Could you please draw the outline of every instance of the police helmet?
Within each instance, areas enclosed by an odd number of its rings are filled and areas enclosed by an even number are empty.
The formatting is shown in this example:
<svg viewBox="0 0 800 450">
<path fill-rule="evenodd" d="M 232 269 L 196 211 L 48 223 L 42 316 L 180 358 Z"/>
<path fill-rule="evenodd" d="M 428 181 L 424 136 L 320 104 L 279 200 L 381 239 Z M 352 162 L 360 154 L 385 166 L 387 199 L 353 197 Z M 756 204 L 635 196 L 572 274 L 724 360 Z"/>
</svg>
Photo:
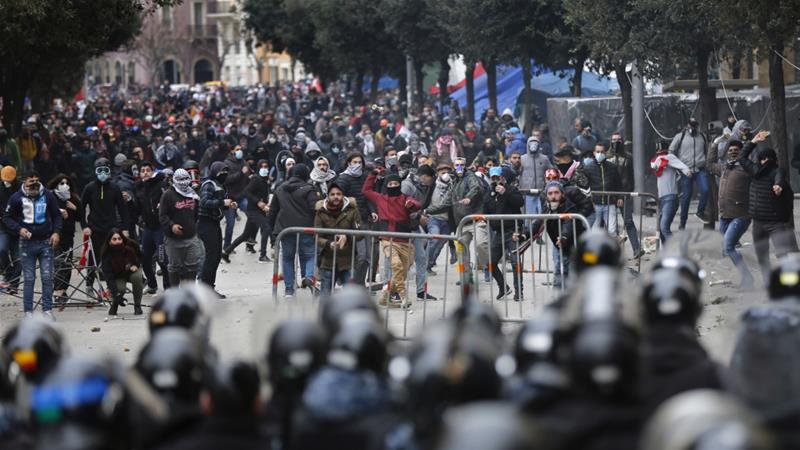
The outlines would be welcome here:
<svg viewBox="0 0 800 450">
<path fill-rule="evenodd" d="M 583 273 L 587 268 L 597 266 L 606 266 L 616 268 L 621 267 L 622 261 L 622 251 L 618 242 L 607 233 L 600 230 L 589 230 L 581 236 L 578 241 L 575 253 L 575 269 L 577 274 Z"/>
<path fill-rule="evenodd" d="M 283 322 L 275 329 L 270 338 L 266 360 L 268 367 L 269 381 L 274 389 L 279 390 L 289 387 L 293 387 L 299 391 L 304 387 L 310 375 L 323 365 L 325 356 L 325 337 L 321 328 L 313 322 L 298 319 Z"/>
<path fill-rule="evenodd" d="M 654 272 L 667 269 L 677 271 L 681 274 L 689 278 L 698 288 L 698 296 L 701 290 L 703 282 L 706 276 L 706 273 L 695 260 L 684 256 L 665 256 L 657 261 L 651 268 L 651 272 Z"/>
<path fill-rule="evenodd" d="M 320 322 L 322 326 L 329 335 L 335 334 L 338 330 L 340 326 L 340 322 L 344 315 L 351 311 L 358 310 L 365 311 L 374 317 L 378 321 L 379 314 L 374 302 L 370 299 L 369 292 L 362 286 L 352 285 L 348 285 L 331 296 L 321 300 L 320 315 Z"/>
<path fill-rule="evenodd" d="M 203 340 L 207 340 L 210 324 L 210 318 L 206 306 L 214 294 L 205 285 L 184 285 L 179 287 L 169 288 L 158 297 L 152 305 L 148 321 L 150 333 L 153 334 L 162 328 L 171 327 L 180 327 L 191 331 Z"/>
<path fill-rule="evenodd" d="M 515 370 L 517 375 L 536 385 L 546 386 L 554 388 L 566 388 L 569 382 L 569 377 L 564 364 L 564 334 L 561 330 L 557 311 L 548 307 L 523 326 L 514 341 L 514 350 Z"/>
<path fill-rule="evenodd" d="M 701 299 L 696 285 L 688 278 L 680 275 L 677 271 L 669 270 L 660 270 L 651 274 L 642 291 L 642 305 L 645 316 L 645 321 L 650 324 L 661 322 L 677 322 L 684 323 L 694 326 L 702 311 Z"/>
<path fill-rule="evenodd" d="M 3 339 L 2 351 L 9 362 L 9 374 L 14 378 L 14 373 L 21 373 L 27 381 L 36 384 L 40 383 L 57 364 L 60 359 L 68 352 L 62 334 L 52 322 L 42 318 L 36 317 L 23 319 L 8 331 Z"/>
<path fill-rule="evenodd" d="M 343 316 L 340 321 L 340 328 L 332 338 L 327 356 L 327 364 L 347 370 L 362 370 L 380 373 L 384 371 L 388 357 L 387 346 L 390 341 L 390 336 L 381 324 L 371 318 L 369 313 L 361 311 L 351 311 Z"/>
<path fill-rule="evenodd" d="M 781 258 L 778 262 L 777 266 L 772 269 L 768 284 L 768 292 L 770 300 L 779 300 L 788 297 L 800 298 L 800 254 L 794 253 L 790 253 Z"/>
<path fill-rule="evenodd" d="M 206 362 L 202 343 L 187 330 L 179 327 L 169 327 L 160 330 L 151 336 L 150 340 L 141 351 L 135 364 L 135 368 L 149 384 L 171 404 L 197 405 L 199 396 L 205 378 Z"/>
<path fill-rule="evenodd" d="M 219 363 L 209 372 L 206 388 L 212 403 L 212 413 L 217 416 L 230 417 L 246 417 L 253 416 L 259 398 L 260 380 L 257 368 L 253 364 L 242 361 L 227 362 Z"/>
</svg>

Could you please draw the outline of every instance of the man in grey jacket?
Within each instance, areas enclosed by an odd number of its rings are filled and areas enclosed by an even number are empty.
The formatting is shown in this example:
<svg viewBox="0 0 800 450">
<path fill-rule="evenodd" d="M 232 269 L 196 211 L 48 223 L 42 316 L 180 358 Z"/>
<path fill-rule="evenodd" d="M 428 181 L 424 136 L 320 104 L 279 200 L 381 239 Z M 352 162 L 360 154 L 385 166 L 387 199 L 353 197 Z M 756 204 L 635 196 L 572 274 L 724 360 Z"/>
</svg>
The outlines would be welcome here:
<svg viewBox="0 0 800 450">
<path fill-rule="evenodd" d="M 706 169 L 706 138 L 699 130 L 699 124 L 695 118 L 691 118 L 685 129 L 674 136 L 669 148 L 669 152 L 674 155 L 690 169 L 690 175 L 681 177 L 681 191 L 682 191 L 679 229 L 684 229 L 688 218 L 688 213 L 693 193 L 695 182 L 700 190 L 696 217 L 704 224 L 708 223 L 705 217 L 705 209 L 710 191 L 710 183 Z"/>
<path fill-rule="evenodd" d="M 427 207 L 430 202 L 434 182 L 436 175 L 433 169 L 429 165 L 424 165 L 419 167 L 416 174 L 409 174 L 401 183 L 401 191 L 402 193 L 419 201 L 423 208 Z M 411 240 L 415 250 L 415 271 L 417 300 L 437 300 L 437 298 L 427 292 L 427 279 L 428 255 L 427 248 L 430 242 L 428 240 L 415 238 Z M 424 233 L 427 222 L 427 218 L 425 218 L 418 213 L 411 213 L 412 223 L 415 228 L 414 232 L 419 232 Z"/>
<path fill-rule="evenodd" d="M 527 152 L 521 156 L 521 168 L 519 176 L 519 189 L 524 195 L 524 191 L 532 189 L 542 190 L 545 184 L 544 175 L 547 169 L 553 167 L 548 157 L 540 151 L 540 143 L 537 137 L 531 136 L 527 141 Z M 525 214 L 539 214 L 541 211 L 541 203 L 538 196 L 525 195 Z"/>
</svg>

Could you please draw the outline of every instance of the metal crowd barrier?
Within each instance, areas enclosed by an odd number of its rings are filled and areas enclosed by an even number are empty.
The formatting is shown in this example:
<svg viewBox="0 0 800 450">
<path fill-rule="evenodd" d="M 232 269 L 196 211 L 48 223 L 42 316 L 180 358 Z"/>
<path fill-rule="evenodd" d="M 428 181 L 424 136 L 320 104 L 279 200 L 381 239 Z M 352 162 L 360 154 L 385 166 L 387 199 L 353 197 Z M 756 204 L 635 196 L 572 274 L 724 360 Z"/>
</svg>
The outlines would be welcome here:
<svg viewBox="0 0 800 450">
<path fill-rule="evenodd" d="M 287 236 L 295 234 L 295 256 L 299 258 L 300 235 L 310 235 L 314 237 L 313 265 L 316 276 L 317 271 L 317 260 L 319 253 L 317 236 L 329 236 L 344 235 L 356 242 L 354 238 L 364 237 L 381 238 L 391 243 L 395 239 L 407 239 L 412 246 L 411 239 L 423 239 L 429 241 L 443 240 L 456 242 L 456 248 L 461 247 L 458 238 L 453 235 L 443 235 L 420 233 L 385 232 L 369 230 L 335 229 L 328 229 L 297 227 L 289 227 L 281 231 L 276 238 L 275 255 L 273 266 L 273 277 L 272 296 L 277 305 L 278 298 L 279 268 L 282 264 L 280 255 L 282 239 Z M 367 254 L 369 261 L 369 267 L 366 279 L 368 289 L 372 273 L 379 267 L 374 260 L 374 246 L 377 239 L 371 239 Z M 441 317 L 445 317 L 447 310 L 448 292 L 447 288 L 448 274 L 448 266 L 446 263 L 444 273 L 444 290 L 440 299 L 441 305 Z M 413 313 L 414 309 L 401 308 L 403 319 L 401 339 L 408 338 L 408 315 Z M 405 281 L 406 295 L 416 306 L 417 289 L 409 290 L 409 285 L 411 277 L 407 276 Z M 349 280 L 353 280 L 356 258 L 356 245 L 351 245 L 350 256 L 351 268 Z M 333 293 L 336 280 L 336 248 L 333 253 L 331 293 Z M 425 327 L 428 314 L 427 308 L 429 300 L 422 300 L 422 326 Z M 389 328 L 390 307 L 386 306 L 384 316 L 384 325 Z M 428 284 L 426 279 L 424 293 L 428 294 Z M 447 246 L 446 258 L 449 259 L 450 248 Z M 427 266 L 415 269 L 427 271 Z M 394 248 L 390 246 L 390 259 Z M 384 261 L 382 255 L 378 261 Z M 317 300 L 312 297 L 312 304 Z M 458 266 L 463 267 L 460 260 Z M 296 301 L 300 302 L 298 297 Z"/>
<path fill-rule="evenodd" d="M 660 225 L 661 211 L 658 197 L 654 194 L 645 192 L 600 191 L 591 191 L 593 202 L 596 197 L 625 197 L 639 200 L 639 206 L 638 235 L 640 248 L 643 248 L 643 218 L 645 209 L 642 199 L 649 198 L 653 200 L 656 206 L 656 236 L 660 238 L 656 240 L 657 249 L 660 249 L 661 242 L 660 237 Z M 616 214 L 623 217 L 621 221 L 616 217 L 617 233 L 619 233 L 620 227 L 624 228 L 624 212 L 619 208 L 615 208 Z M 539 196 L 543 191 L 536 188 L 522 191 L 526 195 Z M 637 271 L 641 272 L 641 257 L 637 262 Z M 608 229 L 608 218 L 605 219 L 606 227 Z"/>
<path fill-rule="evenodd" d="M 477 247 L 484 244 L 488 246 L 488 271 L 492 272 L 492 250 L 493 244 L 491 228 L 491 222 L 500 221 L 500 227 L 499 235 L 503 264 L 502 271 L 504 288 L 508 286 L 506 265 L 513 261 L 509 261 L 509 250 L 506 246 L 505 237 L 506 233 L 505 221 L 514 220 L 514 233 L 518 234 L 524 230 L 528 235 L 528 245 L 533 244 L 537 230 L 531 230 L 531 224 L 538 219 L 542 220 L 546 235 L 547 222 L 553 220 L 558 221 L 558 231 L 560 236 L 563 221 L 580 221 L 588 231 L 589 223 L 586 217 L 578 214 L 492 214 L 490 215 L 473 215 L 465 216 L 457 226 L 456 234 L 459 238 L 457 248 L 459 254 L 469 250 L 463 247 L 463 238 L 465 227 L 472 223 L 472 242 L 477 251 L 470 253 L 475 256 L 469 259 L 473 262 L 471 269 L 463 266 L 464 256 L 459 256 L 459 270 L 462 286 L 466 286 L 468 274 L 472 280 L 477 280 L 477 274 L 483 267 L 476 263 L 478 256 Z M 518 276 L 519 284 L 511 288 L 522 292 L 524 284 L 522 267 L 524 262 L 519 248 L 525 244 L 516 239 L 513 251 L 517 254 L 515 267 L 511 268 Z M 503 299 L 505 304 L 503 322 L 522 323 L 528 321 L 524 316 L 523 310 L 524 296 L 518 300 L 519 318 L 510 318 L 508 302 L 509 290 L 505 289 Z M 531 306 L 536 307 L 536 276 L 537 272 L 533 256 L 531 256 Z M 549 265 L 550 259 L 549 249 L 552 243 L 547 243 L 545 247 L 545 263 L 547 268 L 544 272 L 549 286 L 551 286 Z M 561 276 L 560 290 L 563 291 L 565 285 L 564 266 L 564 256 L 559 258 L 560 263 L 559 272 Z M 485 226 L 488 239 L 485 243 L 478 240 L 480 226 Z M 490 300 L 493 307 L 495 302 L 494 287 L 494 280 L 491 279 L 489 288 Z M 480 282 L 474 281 L 475 296 L 480 299 Z M 573 233 L 573 245 L 577 245 L 577 233 Z"/>
</svg>

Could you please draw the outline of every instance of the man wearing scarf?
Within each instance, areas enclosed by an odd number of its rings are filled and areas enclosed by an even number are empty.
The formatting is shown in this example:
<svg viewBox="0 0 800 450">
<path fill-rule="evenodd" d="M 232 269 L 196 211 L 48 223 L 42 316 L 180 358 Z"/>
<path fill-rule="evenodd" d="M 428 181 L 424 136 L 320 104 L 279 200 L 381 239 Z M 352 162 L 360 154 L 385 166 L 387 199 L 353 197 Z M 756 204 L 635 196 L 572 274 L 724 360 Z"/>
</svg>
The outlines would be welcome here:
<svg viewBox="0 0 800 450">
<path fill-rule="evenodd" d="M 350 197 L 355 199 L 357 208 L 360 214 L 361 222 L 365 228 L 372 229 L 375 221 L 378 217 L 374 213 L 374 207 L 367 201 L 362 192 L 363 185 L 367 177 L 367 173 L 364 169 L 364 156 L 360 153 L 356 152 L 352 152 L 348 154 L 346 161 L 346 168 L 336 181 L 339 186 L 341 186 L 345 197 Z M 357 243 L 357 259 L 353 277 L 356 283 L 363 284 L 369 269 L 369 260 L 368 249 L 372 248 L 370 238 L 369 237 Z"/>
<path fill-rule="evenodd" d="M 223 239 L 220 224 L 223 214 L 223 210 L 235 210 L 238 206 L 237 202 L 228 197 L 225 187 L 229 172 L 226 163 L 216 162 L 210 165 L 209 178 L 202 183 L 199 192 L 199 204 L 197 230 L 198 236 L 203 243 L 205 251 L 205 255 L 200 280 L 210 286 L 221 299 L 227 297 L 215 290 L 216 273 L 222 257 Z"/>
<path fill-rule="evenodd" d="M 159 204 L 159 220 L 165 235 L 165 246 L 169 261 L 168 266 L 169 277 L 171 286 L 178 286 L 182 279 L 193 284 L 206 253 L 203 244 L 197 236 L 196 226 L 199 200 L 199 196 L 191 187 L 191 177 L 185 169 L 177 169 L 172 178 L 172 186 L 162 194 Z"/>
<path fill-rule="evenodd" d="M 336 177 L 336 173 L 330 169 L 329 161 L 324 156 L 319 156 L 315 161 L 313 169 L 310 174 L 310 182 L 314 187 L 320 198 L 326 198 L 328 194 L 328 183 L 332 181 Z"/>
</svg>

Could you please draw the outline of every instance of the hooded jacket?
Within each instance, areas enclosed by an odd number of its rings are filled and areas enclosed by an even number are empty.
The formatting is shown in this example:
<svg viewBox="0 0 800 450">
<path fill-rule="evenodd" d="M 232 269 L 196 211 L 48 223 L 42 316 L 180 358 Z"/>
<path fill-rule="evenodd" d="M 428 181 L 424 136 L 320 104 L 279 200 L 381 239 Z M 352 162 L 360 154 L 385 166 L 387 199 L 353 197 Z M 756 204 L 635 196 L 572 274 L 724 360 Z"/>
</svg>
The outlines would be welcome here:
<svg viewBox="0 0 800 450">
<path fill-rule="evenodd" d="M 437 206 L 432 206 L 427 209 L 426 214 L 435 215 L 446 212 L 452 208 L 453 219 L 456 226 L 465 217 L 468 215 L 483 213 L 484 189 L 483 184 L 472 171 L 466 170 L 463 176 L 459 177 L 455 175 L 452 187 L 449 191 L 447 196 L 442 203 Z M 468 197 L 471 202 L 467 205 L 462 205 L 459 201 Z"/>
<path fill-rule="evenodd" d="M 361 229 L 361 220 L 354 198 L 344 197 L 342 207 L 337 211 L 330 211 L 327 199 L 317 201 L 315 208 L 314 228 L 337 229 L 348 229 L 357 230 Z M 333 256 L 333 251 L 329 246 L 334 236 L 319 234 L 317 240 L 320 250 L 320 269 L 332 270 Z M 336 251 L 336 271 L 351 269 L 353 239 L 360 240 L 362 237 L 348 236 L 345 247 Z"/>
<path fill-rule="evenodd" d="M 224 187 L 228 194 L 229 198 L 238 199 L 242 196 L 242 193 L 248 182 L 249 176 L 243 173 L 242 170 L 246 163 L 244 159 L 236 159 L 234 155 L 230 154 L 224 162 L 225 165 L 228 169 L 229 173 L 224 183 Z"/>
<path fill-rule="evenodd" d="M 296 176 L 292 176 L 276 189 L 270 209 L 270 222 L 274 221 L 273 234 L 277 234 L 286 227 L 313 227 L 316 203 L 319 198 L 313 187 L 307 181 Z"/>
<path fill-rule="evenodd" d="M 527 149 L 526 144 L 527 140 L 524 134 L 520 132 L 515 135 L 512 139 L 512 142 L 506 147 L 505 152 L 505 157 L 509 158 L 512 152 L 516 151 L 523 155 L 527 154 Z"/>
<path fill-rule="evenodd" d="M 712 144 L 708 157 L 707 169 L 710 173 L 719 177 L 718 202 L 719 216 L 726 219 L 741 218 L 749 218 L 749 201 L 750 177 L 741 164 L 739 164 L 737 160 L 734 164 L 720 161 L 724 155 L 717 154 L 722 144 Z"/>
<path fill-rule="evenodd" d="M 538 189 L 542 189 L 545 183 L 544 174 L 547 169 L 553 167 L 548 157 L 541 152 L 541 148 L 535 153 L 527 151 L 527 147 L 532 141 L 536 141 L 536 138 L 532 137 L 527 140 L 525 152 L 520 158 L 521 166 L 521 170 L 519 176 L 519 187 L 521 190 Z"/>
<path fill-rule="evenodd" d="M 163 190 L 163 184 L 164 176 L 162 172 L 154 174 L 149 180 L 137 182 L 135 186 L 135 196 L 141 216 L 143 227 L 149 230 L 156 230 L 160 227 L 158 215 L 158 206 Z"/>
<path fill-rule="evenodd" d="M 738 162 L 751 178 L 749 193 L 749 203 L 748 210 L 752 219 L 767 222 L 789 222 L 793 216 L 793 193 L 784 170 L 778 167 L 776 161 L 770 160 L 763 166 L 750 160 L 749 157 L 755 147 L 754 143 L 748 141 L 744 146 L 740 154 Z M 776 196 L 773 190 L 774 184 L 782 187 L 782 193 Z"/>
<path fill-rule="evenodd" d="M 676 156 L 694 172 L 704 169 L 706 165 L 706 138 L 704 134 L 698 130 L 697 134 L 693 136 L 686 128 L 675 135 L 669 147 L 669 152 Z"/>
<path fill-rule="evenodd" d="M 114 228 L 128 230 L 130 226 L 129 212 L 119 187 L 109 180 L 103 184 L 96 180 L 86 185 L 81 197 L 81 203 L 89 210 L 88 221 L 85 214 L 80 216 L 81 228 L 89 227 L 93 230 L 105 233 Z"/>
<path fill-rule="evenodd" d="M 54 233 L 61 233 L 62 219 L 57 199 L 54 194 L 40 185 L 39 194 L 34 198 L 29 197 L 24 191 L 24 186 L 10 197 L 3 216 L 3 223 L 10 233 L 18 236 L 22 227 L 32 233 L 31 240 L 41 240 L 49 238 Z"/>
<path fill-rule="evenodd" d="M 411 211 L 405 206 L 406 202 L 411 202 L 413 209 L 420 209 L 421 205 L 419 201 L 402 193 L 393 197 L 386 194 L 381 194 L 375 191 L 376 177 L 375 171 L 370 173 L 365 182 L 362 190 L 364 195 L 375 207 L 378 217 L 378 227 L 380 231 L 399 232 L 414 232 L 411 216 Z M 407 239 L 393 238 L 394 242 L 407 242 Z"/>
</svg>

